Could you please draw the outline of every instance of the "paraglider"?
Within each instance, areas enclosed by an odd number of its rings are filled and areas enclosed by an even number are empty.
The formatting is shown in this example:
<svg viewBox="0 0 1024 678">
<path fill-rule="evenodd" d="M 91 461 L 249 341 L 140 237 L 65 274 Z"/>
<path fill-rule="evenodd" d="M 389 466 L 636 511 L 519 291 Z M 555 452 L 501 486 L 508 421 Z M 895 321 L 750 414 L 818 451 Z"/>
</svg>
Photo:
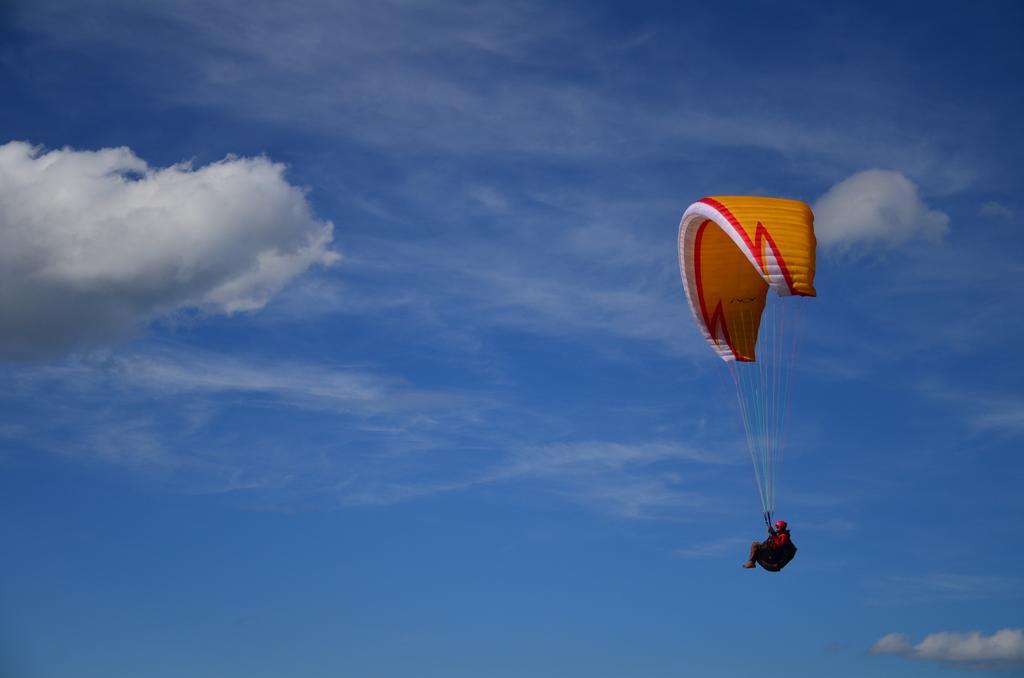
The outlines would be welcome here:
<svg viewBox="0 0 1024 678">
<path fill-rule="evenodd" d="M 796 551 L 786 528 L 781 532 L 772 524 L 778 466 L 782 459 L 792 363 L 796 358 L 799 297 L 816 297 L 814 283 L 816 242 L 811 209 L 803 202 L 786 199 L 744 196 L 705 197 L 687 208 L 680 223 L 678 241 L 679 263 L 683 286 L 697 326 L 713 351 L 725 362 L 735 387 L 769 540 L 753 544 L 747 567 L 756 562 L 771 571 L 778 571 L 791 560 Z"/>
<path fill-rule="evenodd" d="M 797 550 L 791 539 L 786 521 L 778 520 L 774 526 L 768 526 L 769 537 L 763 542 L 754 541 L 751 545 L 748 560 L 741 566 L 746 569 L 753 569 L 757 563 L 764 569 L 773 572 L 778 572 L 793 559 Z"/>
</svg>

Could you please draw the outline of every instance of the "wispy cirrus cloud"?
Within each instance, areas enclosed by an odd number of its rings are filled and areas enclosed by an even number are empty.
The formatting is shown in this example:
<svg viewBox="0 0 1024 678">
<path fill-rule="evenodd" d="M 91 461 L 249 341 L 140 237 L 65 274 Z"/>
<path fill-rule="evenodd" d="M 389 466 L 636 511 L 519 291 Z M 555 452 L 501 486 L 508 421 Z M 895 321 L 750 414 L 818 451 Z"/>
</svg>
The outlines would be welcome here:
<svg viewBox="0 0 1024 678">
<path fill-rule="evenodd" d="M 972 423 L 977 429 L 1017 434 L 1024 433 L 1024 401 L 1013 399 L 991 401 L 983 411 L 976 412 L 972 419 Z"/>
<path fill-rule="evenodd" d="M 346 244 L 348 281 L 343 292 L 328 295 L 327 306 L 343 313 L 367 314 L 408 313 L 434 332 L 478 333 L 489 328 L 516 328 L 547 336 L 598 337 L 586 345 L 607 344 L 607 338 L 646 341 L 669 353 L 706 356 L 700 343 L 688 339 L 697 337 L 679 281 L 675 247 L 675 227 L 681 208 L 672 201 L 613 201 L 601 198 L 510 191 L 508 200 L 517 204 L 514 213 L 493 213 L 489 207 L 469 203 L 451 207 L 457 196 L 439 203 L 435 196 L 445 188 L 432 183 L 407 195 L 406 213 L 434 222 L 444 222 L 447 232 L 414 239 L 350 235 Z"/>
<path fill-rule="evenodd" d="M 987 636 L 979 631 L 959 632 L 940 632 L 927 635 L 921 642 L 915 645 L 903 634 L 891 633 L 878 640 L 870 650 L 871 655 L 894 654 L 917 660 L 938 662 L 952 668 L 1002 670 L 1024 667 L 1024 629 L 1006 628 Z"/>
<path fill-rule="evenodd" d="M 754 87 L 725 60 L 694 61 L 694 67 L 676 69 L 672 83 L 658 82 L 656 97 L 642 87 L 651 76 L 631 63 L 675 61 L 685 63 L 717 34 L 696 15 L 688 17 L 693 43 L 678 44 L 668 27 L 652 23 L 635 27 L 629 35 L 611 34 L 595 17 L 541 2 L 424 6 L 401 2 L 357 3 L 312 2 L 286 7 L 270 2 L 175 3 L 141 5 L 120 0 L 92 0 L 77 8 L 93 17 L 87 26 L 68 21 L 70 9 L 57 1 L 26 3 L 13 13 L 19 24 L 55 50 L 91 50 L 134 65 L 123 75 L 148 96 L 161 101 L 219 110 L 280 125 L 293 125 L 371 146 L 466 155 L 507 152 L 535 157 L 569 159 L 670 157 L 685 147 L 697 154 L 712 148 L 749 148 L 812 161 L 801 163 L 807 171 L 829 176 L 880 163 L 960 187 L 973 175 L 968 163 L 949 160 L 970 153 L 968 143 L 926 143 L 893 120 L 900 116 L 860 116 L 850 92 L 873 91 L 873 105 L 914 112 L 916 125 L 926 117 L 947 125 L 949 118 L 975 120 L 977 114 L 922 104 L 909 87 L 856 78 L 858 70 L 791 62 L 781 53 L 763 63 Z M 810 87 L 818 93 L 815 105 L 792 106 L 793 97 Z M 121 29 L 133 21 L 145 22 L 147 34 Z M 716 101 L 713 111 L 695 103 L 697 99 Z M 815 31 L 805 31 L 798 37 L 814 42 Z M 884 62 L 884 54 L 866 56 Z"/>
<path fill-rule="evenodd" d="M 679 558 L 690 559 L 716 558 L 730 554 L 736 554 L 737 558 L 741 555 L 745 556 L 747 551 L 741 547 L 750 546 L 751 540 L 739 537 L 718 540 L 704 543 L 700 543 L 675 549 L 672 554 Z"/>
<path fill-rule="evenodd" d="M 920 394 L 929 398 L 955 405 L 957 417 L 975 431 L 1013 435 L 1024 433 L 1024 400 L 1014 393 L 949 385 L 935 379 L 929 379 L 919 383 L 917 389 Z"/>
<path fill-rule="evenodd" d="M 891 576 L 877 579 L 871 586 L 873 603 L 882 605 L 928 603 L 939 601 L 960 601 L 1017 598 L 1024 596 L 1024 579 L 999 575 L 980 575 L 933 572 L 910 576 Z"/>
<path fill-rule="evenodd" d="M 652 519 L 677 516 L 680 509 L 698 513 L 715 509 L 718 501 L 693 486 L 683 469 L 723 463 L 721 459 L 685 445 L 662 442 L 621 443 L 594 440 L 550 445 L 529 446 L 497 450 L 497 458 L 480 465 L 462 479 L 401 479 L 347 487 L 341 492 L 341 502 L 353 504 L 393 504 L 435 494 L 466 490 L 478 486 L 505 484 L 533 487 L 535 491 L 553 494 L 595 510 L 630 519 Z"/>
<path fill-rule="evenodd" d="M 719 506 L 696 480 L 743 459 L 711 452 L 699 445 L 661 440 L 619 442 L 596 439 L 555 443 L 542 442 L 564 426 L 557 415 L 539 413 L 488 390 L 423 389 L 396 377 L 371 371 L 171 349 L 154 349 L 147 353 L 117 354 L 45 367 L 7 368 L 8 381 L 18 387 L 2 398 L 17 412 L 21 425 L 0 435 L 34 449 L 141 472 L 163 484 L 190 492 L 245 492 L 254 497 L 301 505 L 390 505 L 487 486 L 512 485 L 619 517 L 642 519 L 674 517 L 682 507 L 696 514 Z"/>
<path fill-rule="evenodd" d="M 355 447 L 343 467 L 398 447 L 407 454 L 438 445 L 440 440 L 476 426 L 481 412 L 493 405 L 479 392 L 470 399 L 455 390 L 418 389 L 401 378 L 361 369 L 216 354 L 196 350 L 166 349 L 72 360 L 48 366 L 6 367 L 5 377 L 14 387 L 0 397 L 17 415 L 20 425 L 0 434 L 24 447 L 136 468 L 155 465 L 180 471 L 180 484 L 210 486 L 223 476 L 253 475 L 302 476 L 347 445 Z M 307 428 L 311 420 L 324 430 L 322 435 Z"/>
<path fill-rule="evenodd" d="M 193 350 L 188 352 L 168 351 L 111 356 L 98 365 L 79 364 L 72 368 L 48 368 L 45 372 L 54 373 L 66 369 L 99 377 L 93 370 L 100 366 L 103 375 L 116 379 L 120 385 L 163 395 L 206 393 L 244 393 L 261 395 L 306 407 L 373 412 L 384 409 L 393 411 L 421 406 L 461 404 L 457 395 L 417 390 L 400 378 L 377 374 L 365 369 L 334 367 L 297 362 L 257 361 Z"/>
<path fill-rule="evenodd" d="M 706 509 L 715 503 L 708 494 L 695 488 L 684 469 L 708 465 L 715 466 L 731 463 L 719 456 L 686 444 L 663 442 L 620 443 L 603 441 L 578 442 L 531 447 L 513 452 L 506 464 L 495 470 L 494 478 L 534 478 L 552 483 L 555 491 L 574 497 L 578 501 L 595 506 L 602 506 L 616 514 L 631 518 L 656 518 L 681 508 Z"/>
</svg>

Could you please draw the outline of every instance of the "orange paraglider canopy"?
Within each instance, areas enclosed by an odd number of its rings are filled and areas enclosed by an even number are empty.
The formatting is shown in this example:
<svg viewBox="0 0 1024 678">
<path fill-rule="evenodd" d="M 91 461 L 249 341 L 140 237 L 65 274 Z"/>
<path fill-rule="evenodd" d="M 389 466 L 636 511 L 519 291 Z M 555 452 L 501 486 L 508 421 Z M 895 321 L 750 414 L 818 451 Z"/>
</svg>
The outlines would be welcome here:
<svg viewBox="0 0 1024 678">
<path fill-rule="evenodd" d="M 813 229 L 813 215 L 806 203 L 786 199 L 738 196 L 717 196 L 700 199 L 686 210 L 680 224 L 678 244 L 681 276 L 694 317 L 706 340 L 725 361 L 754 362 L 759 326 L 768 288 L 781 295 L 815 296 L 814 279 L 816 241 Z"/>
</svg>

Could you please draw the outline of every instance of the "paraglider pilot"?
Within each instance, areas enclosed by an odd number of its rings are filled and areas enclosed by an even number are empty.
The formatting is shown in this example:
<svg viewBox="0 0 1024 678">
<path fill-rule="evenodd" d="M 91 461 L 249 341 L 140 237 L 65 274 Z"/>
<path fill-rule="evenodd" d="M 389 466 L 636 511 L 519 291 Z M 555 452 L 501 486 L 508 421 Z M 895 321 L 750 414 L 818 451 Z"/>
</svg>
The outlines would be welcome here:
<svg viewBox="0 0 1024 678">
<path fill-rule="evenodd" d="M 760 564 L 763 569 L 773 572 L 778 572 L 792 560 L 797 550 L 791 539 L 787 523 L 782 520 L 777 520 L 773 526 L 769 523 L 768 530 L 769 534 L 768 539 L 763 542 L 756 541 L 751 544 L 748 561 L 742 565 L 743 568 L 750 569 L 755 568 L 755 564 Z"/>
</svg>

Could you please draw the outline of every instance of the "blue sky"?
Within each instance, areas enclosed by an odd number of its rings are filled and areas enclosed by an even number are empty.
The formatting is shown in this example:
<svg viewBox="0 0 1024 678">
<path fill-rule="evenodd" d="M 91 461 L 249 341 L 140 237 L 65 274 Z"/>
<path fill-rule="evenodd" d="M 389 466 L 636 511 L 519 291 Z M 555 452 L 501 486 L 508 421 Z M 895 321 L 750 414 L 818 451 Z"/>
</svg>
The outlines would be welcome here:
<svg viewBox="0 0 1024 678">
<path fill-rule="evenodd" d="M 919 3 L 661 3 L 165 2 L 17 0 L 0 8 L 0 536 L 0 667 L 15 677 L 328 676 L 746 676 L 773 656 L 788 676 L 948 676 L 951 669 L 1020 673 L 1024 664 L 1022 619 L 1024 364 L 1015 346 L 1024 328 L 1024 303 L 1014 291 L 1021 265 L 1021 7 L 1017 2 Z M 761 536 L 759 504 L 727 373 L 697 333 L 678 278 L 675 238 L 681 212 L 702 195 L 771 194 L 808 201 L 817 211 L 819 297 L 808 303 L 777 510 L 790 521 L 800 555 L 782 575 L 740 570 L 748 541 Z"/>
</svg>

